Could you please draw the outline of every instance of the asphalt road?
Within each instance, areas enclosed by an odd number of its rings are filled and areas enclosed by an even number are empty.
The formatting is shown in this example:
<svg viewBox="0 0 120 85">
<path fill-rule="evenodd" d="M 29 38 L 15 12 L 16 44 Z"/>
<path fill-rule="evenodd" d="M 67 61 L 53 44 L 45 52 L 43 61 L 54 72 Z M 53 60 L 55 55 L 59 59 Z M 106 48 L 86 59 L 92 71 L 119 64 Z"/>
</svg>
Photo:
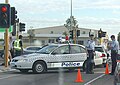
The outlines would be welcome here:
<svg viewBox="0 0 120 85">
<path fill-rule="evenodd" d="M 60 70 L 49 71 L 49 72 L 41 74 L 33 74 L 32 72 L 26 73 L 20 73 L 19 71 L 15 71 L 5 72 L 0 73 L 0 85 L 113 85 L 113 82 L 114 76 L 108 75 L 103 74 L 105 73 L 105 68 L 97 68 L 93 71 L 96 73 L 92 74 L 86 74 L 86 73 L 81 71 L 82 78 L 84 82 L 80 83 L 76 83 L 75 81 L 77 76 L 78 71 L 77 70 L 73 72 L 68 72 L 70 71 L 60 69 Z"/>
</svg>

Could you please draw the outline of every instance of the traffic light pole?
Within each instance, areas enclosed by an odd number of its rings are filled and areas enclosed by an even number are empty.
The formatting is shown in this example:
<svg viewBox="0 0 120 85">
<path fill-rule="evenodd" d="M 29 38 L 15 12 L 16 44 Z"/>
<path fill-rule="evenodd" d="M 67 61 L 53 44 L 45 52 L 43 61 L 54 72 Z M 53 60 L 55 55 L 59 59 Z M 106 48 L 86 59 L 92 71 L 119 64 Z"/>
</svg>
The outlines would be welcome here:
<svg viewBox="0 0 120 85">
<path fill-rule="evenodd" d="M 17 40 L 19 36 L 19 19 L 17 19 L 16 24 L 16 29 L 17 27 L 16 31 L 17 30 L 16 36 Z"/>
<path fill-rule="evenodd" d="M 74 44 L 76 44 L 76 28 L 74 26 L 73 31 L 73 36 Z"/>
<path fill-rule="evenodd" d="M 5 42 L 5 67 L 8 67 L 8 59 L 9 54 L 8 50 L 9 52 L 8 48 L 9 48 L 8 44 L 9 40 L 8 35 L 8 28 L 6 28 L 5 35 L 4 34 L 5 38 L 4 36 L 5 40 L 4 38 Z M 8 4 L 8 0 L 4 0 L 6 1 L 4 2 Z"/>
</svg>

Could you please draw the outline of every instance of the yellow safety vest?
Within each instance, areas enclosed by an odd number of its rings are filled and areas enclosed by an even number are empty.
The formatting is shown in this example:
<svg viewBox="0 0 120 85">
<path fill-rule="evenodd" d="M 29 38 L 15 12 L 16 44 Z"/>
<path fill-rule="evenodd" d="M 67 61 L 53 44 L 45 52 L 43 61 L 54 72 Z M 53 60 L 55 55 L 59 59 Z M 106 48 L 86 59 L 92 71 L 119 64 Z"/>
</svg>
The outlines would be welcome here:
<svg viewBox="0 0 120 85">
<path fill-rule="evenodd" d="M 14 42 L 14 49 L 17 50 L 21 50 L 20 43 L 19 44 L 20 40 L 20 39 L 16 40 Z"/>
</svg>

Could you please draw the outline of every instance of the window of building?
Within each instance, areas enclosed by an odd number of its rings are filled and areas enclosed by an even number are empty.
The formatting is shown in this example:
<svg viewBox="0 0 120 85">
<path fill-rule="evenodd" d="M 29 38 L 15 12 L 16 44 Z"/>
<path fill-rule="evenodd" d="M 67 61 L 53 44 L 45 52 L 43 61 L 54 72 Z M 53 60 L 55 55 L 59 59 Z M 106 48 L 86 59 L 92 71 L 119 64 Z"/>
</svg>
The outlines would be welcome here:
<svg viewBox="0 0 120 85">
<path fill-rule="evenodd" d="M 84 32 L 83 30 L 82 34 L 86 34 L 85 30 Z"/>
<path fill-rule="evenodd" d="M 43 46 L 44 44 L 45 46 L 45 40 L 41 40 Z"/>
<path fill-rule="evenodd" d="M 78 41 L 78 44 L 84 45 L 84 41 Z"/>
<path fill-rule="evenodd" d="M 53 31 L 51 31 L 51 34 L 53 34 Z"/>
<path fill-rule="evenodd" d="M 54 39 L 50 39 L 49 38 L 48 43 L 54 43 Z"/>
</svg>

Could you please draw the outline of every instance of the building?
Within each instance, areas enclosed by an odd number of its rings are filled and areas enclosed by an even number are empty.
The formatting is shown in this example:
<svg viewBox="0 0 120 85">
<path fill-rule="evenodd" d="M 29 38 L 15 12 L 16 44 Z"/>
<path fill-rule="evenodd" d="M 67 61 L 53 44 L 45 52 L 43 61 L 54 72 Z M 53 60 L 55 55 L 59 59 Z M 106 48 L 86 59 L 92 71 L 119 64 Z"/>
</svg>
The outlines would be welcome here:
<svg viewBox="0 0 120 85">
<path fill-rule="evenodd" d="M 56 43 L 56 40 L 60 37 L 65 38 L 65 34 L 68 34 L 69 36 L 69 31 L 66 27 L 62 26 L 55 26 L 53 27 L 42 28 L 32 29 L 28 30 L 28 32 L 24 34 L 23 33 L 23 38 L 25 45 L 44 45 L 50 43 Z M 81 30 L 78 32 L 80 32 L 80 36 L 78 36 L 76 41 L 77 41 L 78 44 L 86 45 L 87 41 L 89 38 L 89 33 L 94 33 L 94 34 L 97 39 L 98 34 L 98 30 L 83 28 L 77 28 L 77 30 Z M 98 43 L 97 40 L 96 43 Z"/>
</svg>

